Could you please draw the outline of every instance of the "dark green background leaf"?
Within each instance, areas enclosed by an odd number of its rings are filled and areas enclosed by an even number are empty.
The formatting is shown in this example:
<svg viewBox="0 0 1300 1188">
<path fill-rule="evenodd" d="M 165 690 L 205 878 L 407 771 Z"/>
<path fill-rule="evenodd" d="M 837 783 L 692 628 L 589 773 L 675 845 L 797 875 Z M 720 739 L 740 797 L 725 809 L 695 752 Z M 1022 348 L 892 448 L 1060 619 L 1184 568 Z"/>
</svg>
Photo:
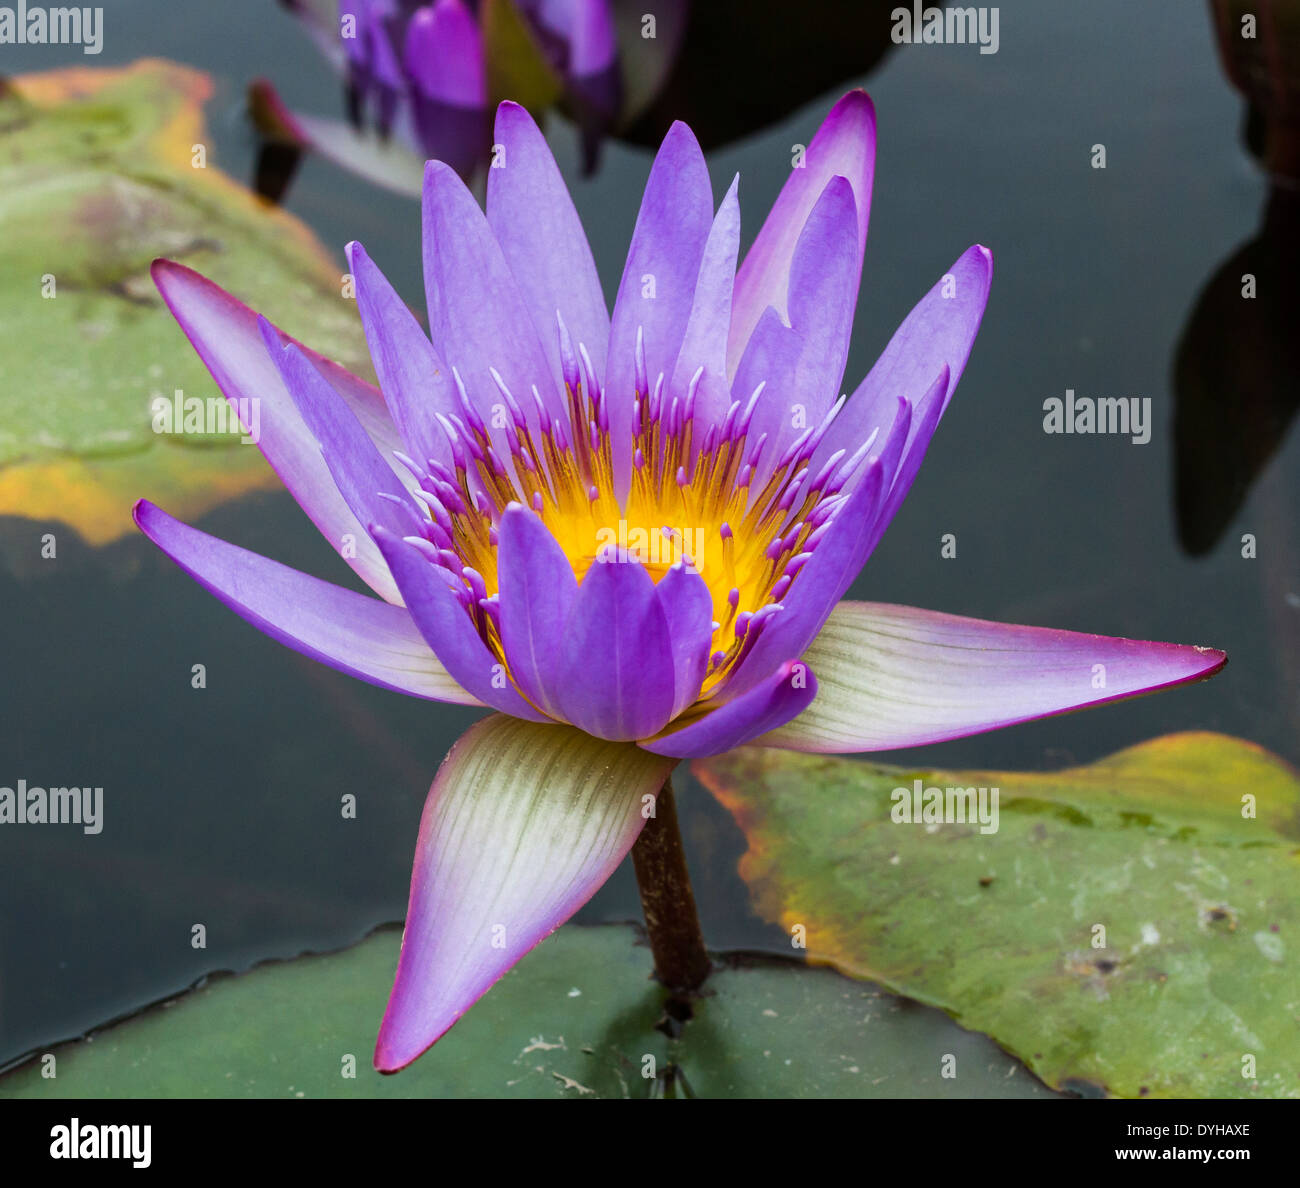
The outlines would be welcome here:
<svg viewBox="0 0 1300 1188">
<path fill-rule="evenodd" d="M 744 1096 L 749 1097 L 1046 1096 L 1048 1091 L 985 1038 L 959 1029 L 944 1016 L 826 971 L 774 958 L 735 958 L 713 976 L 678 1040 L 656 1029 L 663 1017 L 664 992 L 649 977 L 650 955 L 627 926 L 565 927 L 524 958 L 430 1051 L 401 1073 L 382 1077 L 369 1063 L 376 1030 L 396 962 L 399 933 L 386 929 L 344 953 L 266 965 L 244 975 L 214 977 L 203 987 L 80 1041 L 54 1049 L 57 1076 L 44 1079 L 39 1059 L 0 1079 L 0 1097 L 295 1097 L 553 1097 Z M 341 1075 L 347 1055 L 355 1057 L 355 1080 Z M 945 1056 L 955 1076 L 943 1076 Z M 670 1062 L 682 1072 L 669 1077 Z"/>
</svg>

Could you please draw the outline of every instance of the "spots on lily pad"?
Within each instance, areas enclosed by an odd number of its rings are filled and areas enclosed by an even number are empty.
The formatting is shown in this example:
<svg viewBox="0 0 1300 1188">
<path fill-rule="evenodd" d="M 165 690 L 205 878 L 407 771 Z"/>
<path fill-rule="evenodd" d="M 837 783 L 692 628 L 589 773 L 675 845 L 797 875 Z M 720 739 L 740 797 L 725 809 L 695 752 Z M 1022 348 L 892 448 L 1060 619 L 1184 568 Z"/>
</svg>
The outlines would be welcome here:
<svg viewBox="0 0 1300 1188">
<path fill-rule="evenodd" d="M 1253 939 L 1257 947 L 1267 960 L 1276 964 L 1281 964 L 1284 959 L 1285 947 L 1281 937 L 1270 931 L 1259 931 L 1254 934 Z"/>
</svg>

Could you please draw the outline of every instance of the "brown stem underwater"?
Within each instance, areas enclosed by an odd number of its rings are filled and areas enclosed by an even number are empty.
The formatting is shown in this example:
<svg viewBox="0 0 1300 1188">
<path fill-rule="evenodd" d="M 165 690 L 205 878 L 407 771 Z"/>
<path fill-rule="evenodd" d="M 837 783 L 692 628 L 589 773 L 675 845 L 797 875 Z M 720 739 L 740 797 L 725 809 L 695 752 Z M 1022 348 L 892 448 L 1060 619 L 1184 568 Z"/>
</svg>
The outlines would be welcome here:
<svg viewBox="0 0 1300 1188">
<path fill-rule="evenodd" d="M 711 963 L 704 944 L 684 853 L 670 778 L 657 797 L 654 816 L 648 820 L 631 852 L 639 887 L 642 907 L 656 971 L 660 981 L 672 991 L 686 994 L 700 988 L 710 972 Z"/>
</svg>

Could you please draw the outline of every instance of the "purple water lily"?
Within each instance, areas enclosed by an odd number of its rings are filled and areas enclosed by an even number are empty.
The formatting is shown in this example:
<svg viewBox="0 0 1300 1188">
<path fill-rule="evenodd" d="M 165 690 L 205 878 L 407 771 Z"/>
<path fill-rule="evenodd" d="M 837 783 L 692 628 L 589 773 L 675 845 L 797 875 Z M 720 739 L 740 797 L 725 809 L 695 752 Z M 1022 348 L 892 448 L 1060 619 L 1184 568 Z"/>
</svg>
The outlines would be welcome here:
<svg viewBox="0 0 1300 1188">
<path fill-rule="evenodd" d="M 352 129 L 373 128 L 383 144 L 392 141 L 417 155 L 418 169 L 426 158 L 442 159 L 465 177 L 491 152 L 488 22 L 504 44 L 499 53 L 512 56 L 515 72 L 533 77 L 541 93 L 563 102 L 582 124 L 589 165 L 593 162 L 599 138 L 618 117 L 623 96 L 614 8 L 618 0 L 283 0 L 345 77 Z M 284 132 L 345 166 L 401 191 L 412 174 L 405 159 L 355 136 L 331 121 L 289 112 L 268 83 L 256 91 Z M 682 0 L 673 0 L 669 33 L 677 31 Z"/>
<path fill-rule="evenodd" d="M 611 317 L 583 230 L 545 140 L 522 107 L 503 103 L 494 127 L 505 165 L 490 171 L 486 215 L 450 167 L 430 161 L 423 186 L 423 242 L 428 335 L 358 243 L 347 248 L 378 390 L 294 341 L 207 280 L 176 263 L 157 261 L 153 273 L 166 302 L 228 398 L 262 400 L 261 450 L 320 530 L 379 598 L 333 586 L 199 532 L 142 500 L 135 513 L 144 533 L 247 621 L 296 650 L 389 690 L 496 711 L 457 742 L 434 779 L 422 819 L 399 969 L 374 1056 L 378 1069 L 397 1070 L 434 1043 L 498 977 L 588 900 L 633 846 L 675 762 L 750 744 L 850 753 L 935 742 L 1204 678 L 1226 661 L 1220 651 L 981 621 L 898 606 L 840 601 L 903 501 L 967 360 L 990 291 L 991 253 L 971 246 L 918 304 L 850 398 L 839 396 L 857 298 L 872 185 L 876 123 L 869 98 L 855 90 L 833 107 L 737 271 L 739 209 L 734 181 L 716 211 L 704 158 L 689 128 L 674 125 L 652 167 Z"/>
</svg>

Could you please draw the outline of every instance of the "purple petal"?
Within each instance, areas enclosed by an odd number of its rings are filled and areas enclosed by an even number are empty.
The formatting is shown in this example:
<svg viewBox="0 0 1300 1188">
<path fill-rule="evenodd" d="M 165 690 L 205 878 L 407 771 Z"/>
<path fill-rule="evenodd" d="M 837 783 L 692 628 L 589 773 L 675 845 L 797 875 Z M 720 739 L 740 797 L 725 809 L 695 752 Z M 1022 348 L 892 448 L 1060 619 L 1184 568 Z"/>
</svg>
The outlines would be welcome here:
<svg viewBox="0 0 1300 1188">
<path fill-rule="evenodd" d="M 340 39 L 349 60 L 361 64 L 368 62 L 369 52 L 370 6 L 367 0 L 339 0 L 339 23 Z M 343 34 L 345 27 L 350 35 Z"/>
<path fill-rule="evenodd" d="M 694 376 L 700 367 L 704 368 L 694 403 L 696 424 L 702 428 L 720 423 L 725 417 L 732 398 L 727 377 L 726 340 L 730 317 L 740 230 L 740 215 L 737 197 L 738 175 L 723 199 L 706 241 L 690 311 L 668 390 L 669 395 L 685 399 Z"/>
<path fill-rule="evenodd" d="M 683 758 L 701 758 L 722 753 L 768 733 L 805 711 L 816 695 L 818 683 L 810 667 L 801 661 L 791 660 L 783 664 L 765 680 L 747 692 L 680 729 L 640 744 L 645 749 L 657 754 Z"/>
<path fill-rule="evenodd" d="M 460 414 L 460 406 L 449 371 L 438 356 L 415 317 L 358 242 L 347 244 L 347 256 L 355 281 L 358 306 L 379 384 L 408 454 L 422 463 L 430 458 L 451 466 L 453 459 L 446 434 L 435 415 Z"/>
<path fill-rule="evenodd" d="M 331 476 L 353 513 L 361 523 L 377 522 L 398 535 L 418 532 L 427 515 L 419 511 L 392 466 L 384 460 L 346 403 L 313 367 L 295 343 L 282 345 L 275 329 L 264 317 L 259 323 L 263 337 L 302 418 L 318 442 Z"/>
<path fill-rule="evenodd" d="M 968 358 L 986 306 L 992 274 L 992 255 L 987 249 L 978 245 L 969 248 L 910 313 L 864 380 L 848 400 L 813 459 L 812 467 L 839 448 L 856 448 L 899 395 L 910 399 L 915 408 L 941 366 L 947 365 L 950 377 L 939 414 L 946 410 Z M 922 428 L 919 418 L 912 425 L 913 438 Z"/>
<path fill-rule="evenodd" d="M 490 371 L 495 368 L 534 426 L 537 421 L 530 388 L 535 384 L 551 417 L 567 423 L 567 406 L 558 393 L 523 296 L 481 209 L 455 172 L 440 162 L 430 161 L 426 169 L 423 202 L 423 256 L 431 342 L 444 363 L 458 371 L 502 458 L 510 455 L 503 429 L 505 418 L 494 415 L 506 406 Z"/>
<path fill-rule="evenodd" d="M 1208 648 L 1139 641 L 1044 628 L 1008 625 L 901 606 L 845 601 L 834 612 L 803 658 L 819 672 L 822 693 L 800 717 L 758 741 L 763 745 L 830 753 L 892 749 L 938 742 L 1206 678 L 1225 665 L 1225 653 Z"/>
<path fill-rule="evenodd" d="M 804 225 L 829 181 L 837 175 L 847 178 L 854 193 L 858 222 L 858 234 L 853 265 L 855 278 L 860 276 L 868 222 L 876 144 L 874 108 L 865 91 L 850 91 L 834 106 L 808 146 L 802 167 L 793 169 L 764 224 L 743 262 L 737 276 L 727 357 L 734 373 L 751 335 L 766 307 L 774 306 L 784 317 L 787 313 L 787 292 L 791 265 Z"/>
<path fill-rule="evenodd" d="M 433 655 L 403 608 L 327 583 L 209 535 L 180 522 L 143 499 L 134 508 L 135 522 L 152 542 L 234 612 L 276 640 L 313 659 L 378 686 L 414 696 L 467 705 L 483 704 L 457 684 Z"/>
<path fill-rule="evenodd" d="M 374 1051 L 374 1068 L 395 1073 L 431 1046 L 511 967 L 593 896 L 628 853 L 645 823 L 644 797 L 656 797 L 674 764 L 626 743 L 603 742 L 564 725 L 536 725 L 494 715 L 469 727 L 439 767 L 421 817 L 398 971 Z"/>
<path fill-rule="evenodd" d="M 377 525 L 371 525 L 371 532 L 390 568 L 417 628 L 437 657 L 459 683 L 482 702 L 505 713 L 532 721 L 545 721 L 545 716 L 529 705 L 509 682 L 506 667 L 484 644 L 466 610 L 429 560 L 412 545 L 393 536 Z"/>
<path fill-rule="evenodd" d="M 616 62 L 618 47 L 609 0 L 569 0 L 568 9 L 569 25 L 567 39 L 569 44 L 568 73 L 579 79 L 609 70 Z"/>
<path fill-rule="evenodd" d="M 836 176 L 828 184 L 805 222 L 796 247 L 790 272 L 787 326 L 773 306 L 766 309 L 751 337 L 732 386 L 733 398 L 746 402 L 759 383 L 766 384 L 751 421 L 750 441 L 768 435 L 768 443 L 751 487 L 761 491 L 781 453 L 805 430 L 822 422 L 838 396 L 848 351 L 861 266 L 855 255 L 859 223 L 852 189 L 846 178 Z"/>
<path fill-rule="evenodd" d="M 667 621 L 675 673 L 674 699 L 671 713 L 674 718 L 693 703 L 699 695 L 706 672 L 711 646 L 713 623 L 712 598 L 707 585 L 699 573 L 688 569 L 684 561 L 677 561 L 656 585 L 656 592 Z"/>
<path fill-rule="evenodd" d="M 877 536 L 876 529 L 885 478 L 880 460 L 874 461 L 852 496 L 836 516 L 833 527 L 818 544 L 811 558 L 802 568 L 783 601 L 783 609 L 764 623 L 760 636 L 714 696 L 719 705 L 745 694 L 769 676 L 786 657 L 802 655 L 862 566 Z"/>
<path fill-rule="evenodd" d="M 556 318 L 558 308 L 574 345 L 585 344 L 599 382 L 604 380 L 610 325 L 609 315 L 588 241 L 561 175 L 542 134 L 525 109 L 508 101 L 497 108 L 495 139 L 503 151 L 503 164 L 488 171 L 487 219 L 523 295 L 558 386 L 564 385 Z"/>
<path fill-rule="evenodd" d="M 555 695 L 558 668 L 565 643 L 565 629 L 579 588 L 569 560 L 539 517 L 518 503 L 506 508 L 499 526 L 498 560 L 501 640 L 511 673 L 530 700 L 558 718 Z"/>
<path fill-rule="evenodd" d="M 905 432 L 905 443 L 900 443 L 899 438 L 892 439 L 901 454 L 885 495 L 880 515 L 878 541 L 887 529 L 909 491 L 946 407 L 945 391 L 949 374 L 945 365 L 928 393 L 924 396 L 911 416 Z"/>
<path fill-rule="evenodd" d="M 715 696 L 722 704 L 746 692 L 768 675 L 785 657 L 802 655 L 868 559 L 888 524 L 886 511 L 888 488 L 898 464 L 903 440 L 909 433 L 910 415 L 906 401 L 900 400 L 888 437 L 869 456 L 868 465 L 845 505 L 837 512 L 825 537 L 820 541 L 782 601 L 783 609 L 764 623 L 760 635 Z M 946 369 L 935 379 L 931 391 L 941 391 L 947 380 Z"/>
<path fill-rule="evenodd" d="M 691 307 L 705 245 L 713 220 L 712 189 L 702 152 L 691 130 L 679 121 L 670 128 L 655 159 L 642 201 L 612 316 L 606 385 L 617 497 L 623 501 L 630 486 L 632 455 L 630 434 L 636 373 L 636 346 L 638 330 L 643 331 L 646 368 L 652 389 L 660 372 L 670 379 Z"/>
<path fill-rule="evenodd" d="M 460 0 L 436 0 L 433 4 L 417 9 L 408 24 L 402 62 L 417 91 L 425 98 L 454 107 L 485 108 L 488 101 L 486 62 L 481 34 L 474 16 Z"/>
<path fill-rule="evenodd" d="M 224 394 L 231 401 L 260 400 L 260 449 L 284 484 L 325 537 L 372 589 L 388 602 L 401 602 L 383 559 L 335 485 L 316 440 L 299 413 L 265 345 L 254 312 L 198 273 L 171 261 L 156 260 L 151 270 L 155 283 L 171 311 Z M 378 390 L 306 348 L 302 350 L 346 402 L 383 454 L 402 447 Z M 294 341 L 281 333 L 282 342 Z"/>
<path fill-rule="evenodd" d="M 408 1064 L 442 1036 L 493 983 L 588 900 L 624 858 L 644 826 L 643 798 L 656 796 L 674 765 L 629 744 L 600 741 L 562 725 L 537 725 L 494 716 L 474 725 L 452 748 L 432 784 L 421 821 L 405 929 L 395 982 L 378 1038 L 373 1062 L 380 1071 L 393 1072 Z"/>
<path fill-rule="evenodd" d="M 596 559 L 580 585 L 566 628 L 556 692 L 565 720 L 600 739 L 628 740 L 651 736 L 667 724 L 674 702 L 675 676 L 668 622 L 649 573 L 639 562 Z"/>
<path fill-rule="evenodd" d="M 393 43 L 385 23 L 392 6 L 382 0 L 358 4 L 350 0 L 344 0 L 340 15 L 346 12 L 354 17 L 357 34 L 355 38 L 342 38 L 353 61 L 362 66 L 380 83 L 391 92 L 400 89 L 404 82 Z"/>
</svg>

